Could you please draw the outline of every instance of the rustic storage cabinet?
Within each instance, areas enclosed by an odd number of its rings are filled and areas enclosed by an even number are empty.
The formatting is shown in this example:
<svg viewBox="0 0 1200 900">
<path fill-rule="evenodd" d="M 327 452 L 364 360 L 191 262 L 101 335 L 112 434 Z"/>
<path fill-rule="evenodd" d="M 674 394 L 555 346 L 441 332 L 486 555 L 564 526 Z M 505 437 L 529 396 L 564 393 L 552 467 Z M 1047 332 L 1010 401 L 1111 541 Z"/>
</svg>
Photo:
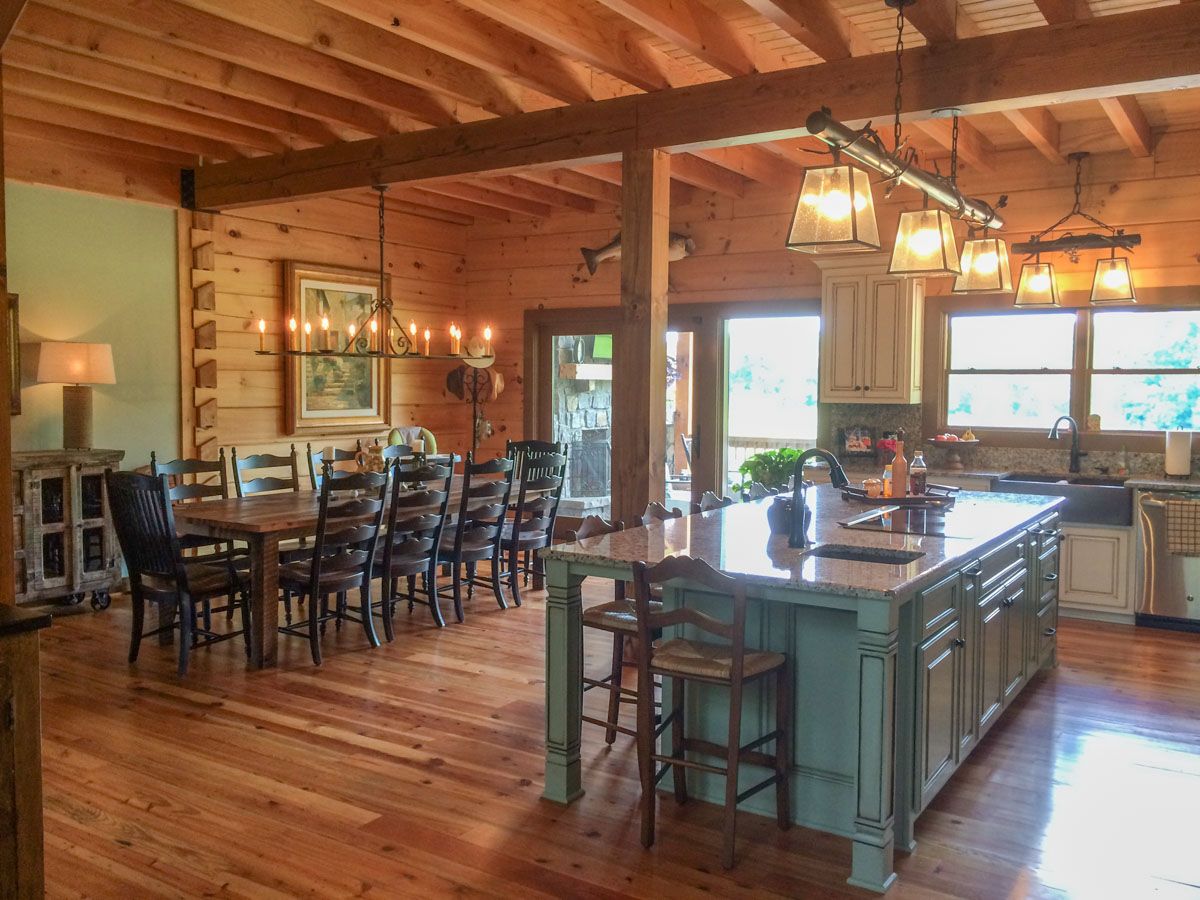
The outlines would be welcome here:
<svg viewBox="0 0 1200 900">
<path fill-rule="evenodd" d="M 78 604 L 90 590 L 93 608 L 102 609 L 109 605 L 109 593 L 121 580 L 120 556 L 110 517 L 103 473 L 119 467 L 125 452 L 118 450 L 64 450 L 13 453 L 13 497 L 15 549 L 15 596 L 18 604 L 61 598 Z"/>
</svg>

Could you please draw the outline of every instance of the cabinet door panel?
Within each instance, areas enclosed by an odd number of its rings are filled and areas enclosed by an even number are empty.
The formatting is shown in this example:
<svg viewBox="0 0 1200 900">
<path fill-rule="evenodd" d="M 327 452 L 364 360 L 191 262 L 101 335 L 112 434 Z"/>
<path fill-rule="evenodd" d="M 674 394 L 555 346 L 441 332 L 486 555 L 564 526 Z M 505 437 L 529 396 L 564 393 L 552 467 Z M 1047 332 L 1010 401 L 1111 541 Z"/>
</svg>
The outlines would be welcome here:
<svg viewBox="0 0 1200 900">
<path fill-rule="evenodd" d="M 862 296 L 864 281 L 860 276 L 840 278 L 830 278 L 825 281 L 822 308 L 821 348 L 821 379 L 820 392 L 822 400 L 859 400 L 862 395 L 862 378 L 859 345 L 862 326 Z"/>
<path fill-rule="evenodd" d="M 864 331 L 863 380 L 864 395 L 870 401 L 905 400 L 907 368 L 902 355 L 908 343 L 904 338 L 904 331 L 913 326 L 907 320 L 903 282 L 898 279 L 872 276 L 867 278 L 865 304 L 866 327 Z"/>
<path fill-rule="evenodd" d="M 1005 608 L 1001 603 L 1003 592 L 994 592 L 980 604 L 978 609 L 979 635 L 976 660 L 979 685 L 978 721 L 980 736 L 994 722 L 1002 708 L 1004 696 L 1004 641 L 1007 622 L 1004 614 Z"/>
<path fill-rule="evenodd" d="M 1132 595 L 1128 583 L 1128 561 L 1130 528 L 1092 529 L 1069 527 L 1063 531 L 1059 600 L 1062 605 L 1108 612 L 1132 612 Z"/>
<path fill-rule="evenodd" d="M 918 651 L 917 739 L 918 743 L 917 764 L 918 806 L 922 809 L 953 771 L 958 759 L 958 714 L 962 664 L 961 623 L 956 621 L 921 646 Z"/>
</svg>

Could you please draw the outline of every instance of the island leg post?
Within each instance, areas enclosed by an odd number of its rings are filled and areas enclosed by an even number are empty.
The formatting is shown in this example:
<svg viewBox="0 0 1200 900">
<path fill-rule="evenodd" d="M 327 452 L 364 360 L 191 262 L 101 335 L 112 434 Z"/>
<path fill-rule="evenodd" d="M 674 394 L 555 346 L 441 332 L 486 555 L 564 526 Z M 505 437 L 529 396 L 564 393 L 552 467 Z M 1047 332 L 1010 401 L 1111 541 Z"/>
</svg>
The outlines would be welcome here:
<svg viewBox="0 0 1200 900">
<path fill-rule="evenodd" d="M 896 761 L 895 732 L 895 702 L 899 633 L 894 612 L 889 611 L 886 604 L 880 607 L 864 602 L 859 611 L 858 627 L 859 699 L 859 729 L 857 783 L 857 805 L 852 852 L 851 885 L 882 893 L 897 879 L 894 869 L 894 821 L 893 790 Z"/>
<path fill-rule="evenodd" d="M 546 753 L 544 798 L 567 805 L 582 796 L 580 750 L 581 742 L 583 675 L 583 654 L 581 576 L 571 574 L 568 563 L 557 560 L 547 560 L 546 644 L 545 653 L 546 679 Z"/>
</svg>

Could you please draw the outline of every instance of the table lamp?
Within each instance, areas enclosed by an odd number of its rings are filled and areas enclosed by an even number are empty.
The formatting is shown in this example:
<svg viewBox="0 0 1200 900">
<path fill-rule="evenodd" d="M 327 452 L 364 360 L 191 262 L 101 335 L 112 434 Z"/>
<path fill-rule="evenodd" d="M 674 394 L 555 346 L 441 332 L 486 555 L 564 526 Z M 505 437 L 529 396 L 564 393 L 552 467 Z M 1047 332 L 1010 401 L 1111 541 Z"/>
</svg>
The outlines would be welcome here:
<svg viewBox="0 0 1200 900">
<path fill-rule="evenodd" d="M 40 346 L 36 381 L 40 383 L 63 383 L 63 449 L 92 449 L 92 384 L 115 384 L 115 375 L 111 344 L 73 342 L 43 342 Z"/>
</svg>

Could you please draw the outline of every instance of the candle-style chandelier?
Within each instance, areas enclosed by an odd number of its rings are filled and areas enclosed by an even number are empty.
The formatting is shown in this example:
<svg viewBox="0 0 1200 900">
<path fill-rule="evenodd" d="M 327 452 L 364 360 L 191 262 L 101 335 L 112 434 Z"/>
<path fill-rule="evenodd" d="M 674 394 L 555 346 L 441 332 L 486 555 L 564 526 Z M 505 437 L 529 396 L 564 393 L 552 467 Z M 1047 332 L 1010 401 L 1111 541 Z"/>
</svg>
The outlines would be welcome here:
<svg viewBox="0 0 1200 900">
<path fill-rule="evenodd" d="M 331 333 L 329 317 L 324 314 L 316 326 L 309 319 L 300 323 L 294 315 L 287 320 L 283 330 L 283 348 L 276 350 L 267 348 L 267 324 L 265 319 L 258 319 L 259 343 L 258 355 L 302 357 L 337 357 L 391 359 L 442 359 L 463 361 L 474 368 L 485 368 L 494 362 L 493 331 L 490 325 L 484 326 L 481 337 L 467 341 L 465 354 L 462 328 L 454 321 L 448 327 L 449 353 L 431 353 L 433 333 L 428 323 L 420 330 L 414 317 L 405 327 L 396 316 L 393 301 L 386 293 L 385 241 L 386 237 L 385 202 L 386 185 L 378 185 L 379 202 L 378 207 L 379 282 L 377 295 L 364 315 L 346 325 L 344 338 Z"/>
</svg>

